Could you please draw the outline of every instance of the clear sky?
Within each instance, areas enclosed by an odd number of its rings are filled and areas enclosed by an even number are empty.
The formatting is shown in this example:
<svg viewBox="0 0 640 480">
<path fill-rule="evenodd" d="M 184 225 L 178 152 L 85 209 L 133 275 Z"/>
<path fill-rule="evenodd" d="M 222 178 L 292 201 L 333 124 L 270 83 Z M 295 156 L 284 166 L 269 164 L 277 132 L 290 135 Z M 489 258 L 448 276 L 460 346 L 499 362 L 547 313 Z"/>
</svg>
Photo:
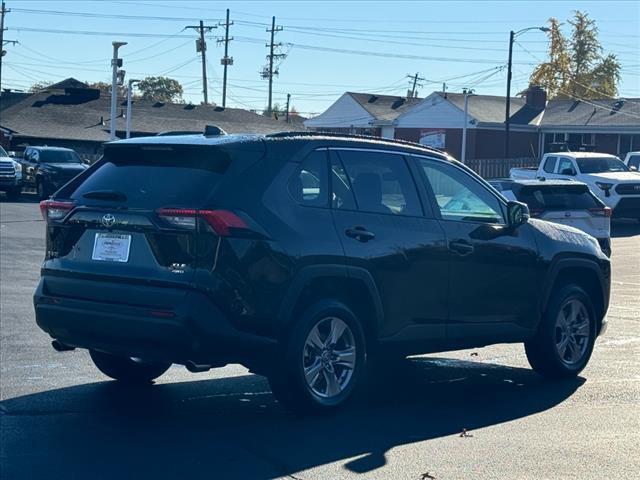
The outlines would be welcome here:
<svg viewBox="0 0 640 480">
<path fill-rule="evenodd" d="M 288 54 L 278 67 L 279 75 L 274 82 L 274 101 L 284 105 L 287 93 L 292 94 L 292 104 L 305 115 L 321 112 L 346 90 L 405 95 L 409 84 L 406 75 L 418 72 L 423 80 L 419 96 L 425 96 L 447 83 L 450 92 L 471 86 L 477 93 L 504 95 L 506 73 L 500 67 L 506 64 L 509 31 L 544 24 L 550 16 L 561 20 L 568 35 L 567 21 L 574 9 L 585 11 L 596 21 L 605 53 L 616 53 L 622 65 L 621 97 L 640 97 L 640 1 L 506 1 L 502 2 L 320 1 L 256 2 L 236 1 L 33 1 L 7 0 L 5 39 L 19 41 L 17 45 L 7 45 L 3 71 L 3 87 L 27 89 L 35 81 L 64 79 L 71 76 L 80 80 L 110 81 L 111 40 L 124 40 L 130 44 L 120 49 L 128 79 L 154 75 L 166 75 L 177 79 L 184 85 L 186 101 L 202 101 L 201 66 L 195 47 L 196 32 L 183 28 L 203 19 L 208 26 L 223 21 L 226 7 L 232 11 L 230 54 L 235 62 L 229 69 L 228 106 L 262 110 L 267 102 L 267 81 L 259 78 L 266 61 L 268 35 L 266 29 L 274 15 L 282 30 L 276 34 L 278 53 Z M 545 34 L 534 29 L 521 35 L 514 46 L 513 92 L 523 90 L 533 66 L 546 57 L 547 41 Z M 223 47 L 215 42 L 223 33 L 221 26 L 207 35 L 209 100 L 221 103 Z"/>
</svg>

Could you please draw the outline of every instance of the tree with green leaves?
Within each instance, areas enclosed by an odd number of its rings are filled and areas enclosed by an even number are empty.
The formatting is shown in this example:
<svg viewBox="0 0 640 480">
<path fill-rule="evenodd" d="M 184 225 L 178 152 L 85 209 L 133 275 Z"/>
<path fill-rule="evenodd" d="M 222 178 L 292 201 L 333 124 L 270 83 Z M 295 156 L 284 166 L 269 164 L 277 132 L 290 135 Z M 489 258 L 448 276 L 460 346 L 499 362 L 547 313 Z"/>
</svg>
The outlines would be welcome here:
<svg viewBox="0 0 640 480">
<path fill-rule="evenodd" d="M 542 63 L 535 68 L 530 78 L 529 84 L 542 86 L 546 89 L 550 98 L 565 98 L 590 99 L 616 96 L 618 92 L 617 86 L 620 79 L 620 65 L 614 53 L 602 57 L 602 47 L 598 38 L 598 31 L 595 21 L 589 18 L 587 13 L 575 11 L 572 19 L 568 22 L 572 28 L 571 38 L 567 40 L 561 31 L 561 24 L 554 18 L 549 19 L 549 56 L 548 61 Z"/>
<path fill-rule="evenodd" d="M 138 83 L 137 86 L 142 100 L 171 103 L 184 103 L 184 100 L 182 99 L 183 89 L 182 85 L 176 80 L 168 77 L 159 76 L 157 77 L 147 77 Z"/>
</svg>

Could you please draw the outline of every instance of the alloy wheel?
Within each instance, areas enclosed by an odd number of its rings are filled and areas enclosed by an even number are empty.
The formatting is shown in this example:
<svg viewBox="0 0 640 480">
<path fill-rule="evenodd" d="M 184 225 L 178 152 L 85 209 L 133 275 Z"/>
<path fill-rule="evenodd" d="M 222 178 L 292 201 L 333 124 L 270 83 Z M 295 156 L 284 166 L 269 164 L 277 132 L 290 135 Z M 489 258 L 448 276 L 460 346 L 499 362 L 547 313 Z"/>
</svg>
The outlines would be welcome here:
<svg viewBox="0 0 640 480">
<path fill-rule="evenodd" d="M 303 371 L 306 383 L 311 392 L 317 396 L 326 399 L 335 397 L 343 392 L 347 387 L 352 379 L 356 364 L 356 344 L 354 334 L 348 325 L 338 317 L 327 317 L 316 323 L 307 336 L 303 351 Z"/>
<path fill-rule="evenodd" d="M 589 313 L 585 305 L 579 299 L 573 298 L 566 301 L 560 309 L 556 319 L 555 332 L 555 340 L 557 352 L 562 362 L 569 366 L 574 366 L 578 364 L 583 360 L 588 348 L 591 333 Z"/>
</svg>

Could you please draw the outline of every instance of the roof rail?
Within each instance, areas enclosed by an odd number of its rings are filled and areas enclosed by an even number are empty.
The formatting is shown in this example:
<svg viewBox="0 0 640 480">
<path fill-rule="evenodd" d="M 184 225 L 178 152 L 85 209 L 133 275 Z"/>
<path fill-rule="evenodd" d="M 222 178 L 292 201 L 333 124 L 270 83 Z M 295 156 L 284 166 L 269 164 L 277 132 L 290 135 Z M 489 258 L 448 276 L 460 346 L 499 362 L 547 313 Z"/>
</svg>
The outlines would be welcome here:
<svg viewBox="0 0 640 480">
<path fill-rule="evenodd" d="M 287 131 L 264 135 L 268 138 L 282 138 L 298 136 L 311 136 L 345 138 L 349 138 L 380 141 L 422 148 L 423 149 L 440 153 L 445 153 L 444 151 L 436 148 L 405 140 L 380 137 L 371 135 L 355 134 L 347 134 L 331 132 L 313 131 Z"/>
</svg>

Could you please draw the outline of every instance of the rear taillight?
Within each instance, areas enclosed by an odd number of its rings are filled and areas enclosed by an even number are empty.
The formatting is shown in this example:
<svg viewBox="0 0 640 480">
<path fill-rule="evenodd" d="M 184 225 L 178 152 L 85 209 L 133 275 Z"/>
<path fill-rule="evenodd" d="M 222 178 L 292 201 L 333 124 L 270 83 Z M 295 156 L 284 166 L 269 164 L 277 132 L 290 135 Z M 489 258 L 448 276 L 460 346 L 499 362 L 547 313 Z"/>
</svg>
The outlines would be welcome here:
<svg viewBox="0 0 640 480">
<path fill-rule="evenodd" d="M 218 236 L 231 236 L 235 234 L 249 233 L 252 231 L 245 221 L 239 216 L 233 212 L 226 210 L 204 210 L 190 209 L 162 208 L 157 210 L 157 214 L 168 223 L 179 228 L 188 228 L 195 229 L 197 217 L 203 219 L 214 231 Z"/>
<path fill-rule="evenodd" d="M 58 220 L 63 219 L 75 206 L 74 202 L 59 201 L 51 200 L 45 200 L 40 203 L 40 208 L 42 216 L 45 221 Z"/>
<path fill-rule="evenodd" d="M 541 216 L 544 212 L 544 210 L 542 209 L 531 209 L 530 207 L 529 211 L 530 217 L 537 217 Z"/>
<path fill-rule="evenodd" d="M 612 215 L 612 209 L 609 207 L 605 207 L 603 208 L 599 208 L 589 209 L 589 213 L 590 212 L 592 216 L 603 217 L 611 217 Z"/>
</svg>

